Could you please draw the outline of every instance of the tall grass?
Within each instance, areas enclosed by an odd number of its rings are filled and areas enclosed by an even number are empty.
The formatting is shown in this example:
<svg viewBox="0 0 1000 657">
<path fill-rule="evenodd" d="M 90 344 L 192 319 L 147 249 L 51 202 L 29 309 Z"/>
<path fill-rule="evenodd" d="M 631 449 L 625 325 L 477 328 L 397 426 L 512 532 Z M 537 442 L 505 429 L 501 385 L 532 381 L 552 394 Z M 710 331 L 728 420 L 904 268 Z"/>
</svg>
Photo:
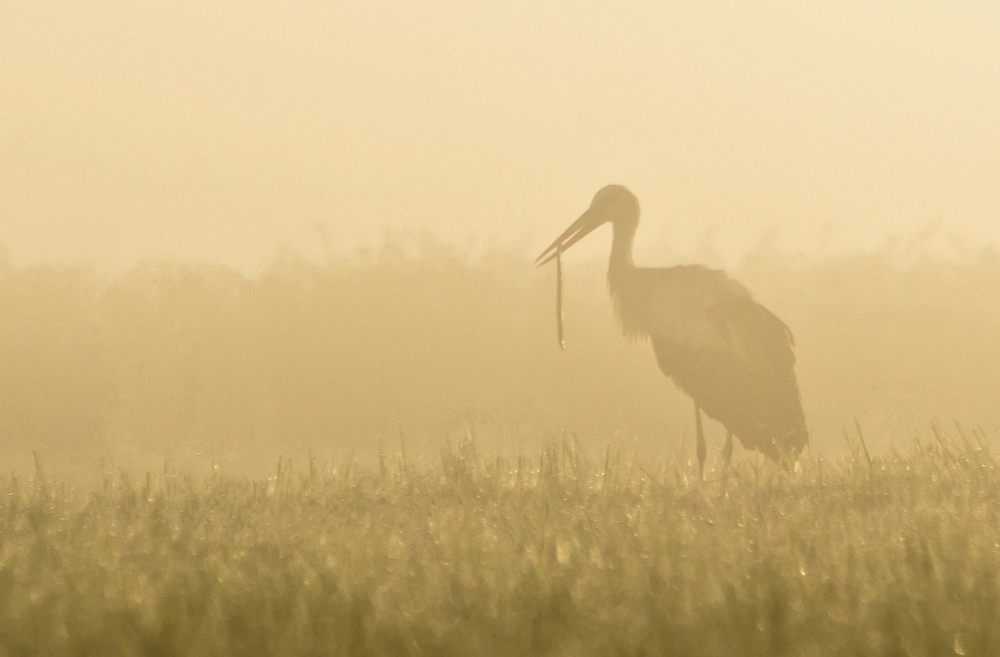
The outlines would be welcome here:
<svg viewBox="0 0 1000 657">
<path fill-rule="evenodd" d="M 938 435 L 937 439 L 880 457 L 858 452 L 837 464 L 809 456 L 791 473 L 749 460 L 703 484 L 694 480 L 692 468 L 679 463 L 651 470 L 627 454 L 611 450 L 602 458 L 587 458 L 573 441 L 549 444 L 536 457 L 508 460 L 479 454 L 473 441 L 445 449 L 435 464 L 383 454 L 377 467 L 308 465 L 299 469 L 283 458 L 267 481 L 233 477 L 218 472 L 200 481 L 171 469 L 142 480 L 109 468 L 101 490 L 86 497 L 39 475 L 31 482 L 0 482 L 0 655 L 923 655 L 1000 654 L 1000 472 L 981 435 Z"/>
</svg>

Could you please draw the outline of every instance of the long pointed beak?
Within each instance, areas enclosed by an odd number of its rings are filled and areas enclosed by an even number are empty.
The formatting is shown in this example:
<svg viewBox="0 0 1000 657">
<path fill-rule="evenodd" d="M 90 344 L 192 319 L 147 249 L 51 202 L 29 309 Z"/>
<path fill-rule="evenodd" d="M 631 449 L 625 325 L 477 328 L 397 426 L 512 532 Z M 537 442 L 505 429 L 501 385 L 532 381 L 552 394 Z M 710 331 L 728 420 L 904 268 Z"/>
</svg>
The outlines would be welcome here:
<svg viewBox="0 0 1000 657">
<path fill-rule="evenodd" d="M 564 251 L 587 235 L 605 222 L 591 209 L 589 209 L 581 216 L 560 235 L 549 247 L 545 249 L 535 261 L 538 266 L 542 266 L 555 258 L 559 252 Z"/>
</svg>

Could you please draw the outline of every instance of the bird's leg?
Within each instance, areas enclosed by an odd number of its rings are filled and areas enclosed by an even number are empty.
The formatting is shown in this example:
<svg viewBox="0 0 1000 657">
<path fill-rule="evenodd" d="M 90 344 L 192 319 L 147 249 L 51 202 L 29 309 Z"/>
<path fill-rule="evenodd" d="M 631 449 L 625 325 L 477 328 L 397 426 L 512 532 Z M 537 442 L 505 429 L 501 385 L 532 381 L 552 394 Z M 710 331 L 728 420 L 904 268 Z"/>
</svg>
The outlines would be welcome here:
<svg viewBox="0 0 1000 657">
<path fill-rule="evenodd" d="M 725 467 L 728 471 L 730 465 L 733 452 L 733 439 L 731 431 L 727 431 L 727 435 L 726 442 L 724 446 L 722 454 Z"/>
<path fill-rule="evenodd" d="M 701 480 L 704 480 L 704 465 L 707 453 L 703 431 L 700 412 L 700 408 L 696 402 L 695 407 L 695 413 L 697 444 L 696 450 L 699 466 L 699 475 Z"/>
</svg>

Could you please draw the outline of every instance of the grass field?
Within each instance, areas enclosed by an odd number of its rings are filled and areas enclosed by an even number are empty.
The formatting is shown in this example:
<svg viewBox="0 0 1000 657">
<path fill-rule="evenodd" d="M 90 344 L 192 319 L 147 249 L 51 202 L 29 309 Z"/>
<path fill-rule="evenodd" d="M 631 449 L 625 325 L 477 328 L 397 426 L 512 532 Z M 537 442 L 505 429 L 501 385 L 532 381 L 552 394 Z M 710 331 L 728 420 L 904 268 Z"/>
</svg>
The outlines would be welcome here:
<svg viewBox="0 0 1000 657">
<path fill-rule="evenodd" d="M 39 476 L 28 483 L 11 478 L 0 482 L 0 655 L 1000 655 L 1000 472 L 982 437 L 937 434 L 937 438 L 888 457 L 870 459 L 860 442 L 853 458 L 834 464 L 807 457 L 793 473 L 747 459 L 723 476 L 699 484 L 686 464 L 650 470 L 622 454 L 587 459 L 571 441 L 548 446 L 538 457 L 511 462 L 478 454 L 472 442 L 448 449 L 434 465 L 385 456 L 378 468 L 309 466 L 296 469 L 284 458 L 266 482 L 216 474 L 200 482 L 174 470 L 137 479 L 109 468 L 102 490 L 88 495 Z"/>
</svg>

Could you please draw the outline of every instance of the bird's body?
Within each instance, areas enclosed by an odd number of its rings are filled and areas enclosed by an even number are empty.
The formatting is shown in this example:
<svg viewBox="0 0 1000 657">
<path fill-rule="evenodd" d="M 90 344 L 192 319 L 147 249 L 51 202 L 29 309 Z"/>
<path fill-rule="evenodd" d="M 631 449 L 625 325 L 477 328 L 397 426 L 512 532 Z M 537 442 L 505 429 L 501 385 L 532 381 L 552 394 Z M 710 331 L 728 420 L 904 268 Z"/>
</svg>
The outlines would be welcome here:
<svg viewBox="0 0 1000 657">
<path fill-rule="evenodd" d="M 626 336 L 650 339 L 661 371 L 695 401 L 699 464 L 703 472 L 705 453 L 699 408 L 724 425 L 730 433 L 726 446 L 727 462 L 731 449 L 731 435 L 735 434 L 746 448 L 758 450 L 777 462 L 787 463 L 797 455 L 809 441 L 794 371 L 793 338 L 788 326 L 767 309 L 753 300 L 749 290 L 723 272 L 696 265 L 656 268 L 636 267 L 632 259 L 632 246 L 639 219 L 638 200 L 624 187 L 612 185 L 599 190 L 589 210 L 538 258 L 544 263 L 603 223 L 612 223 L 614 231 L 608 274 L 609 290 Z"/>
</svg>

